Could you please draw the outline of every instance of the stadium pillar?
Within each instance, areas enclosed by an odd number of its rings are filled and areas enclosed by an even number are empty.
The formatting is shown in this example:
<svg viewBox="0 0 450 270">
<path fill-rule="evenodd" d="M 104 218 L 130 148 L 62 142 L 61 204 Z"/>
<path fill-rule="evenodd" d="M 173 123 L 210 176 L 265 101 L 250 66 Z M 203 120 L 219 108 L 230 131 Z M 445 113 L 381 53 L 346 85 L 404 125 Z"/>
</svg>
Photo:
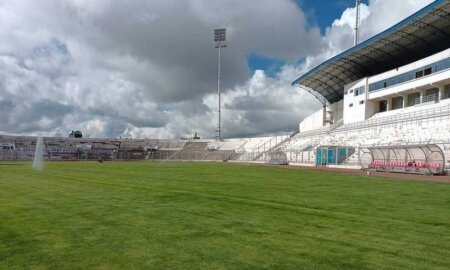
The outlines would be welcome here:
<svg viewBox="0 0 450 270">
<path fill-rule="evenodd" d="M 445 86 L 440 86 L 439 89 L 438 97 L 438 101 L 441 101 L 444 97 Z"/>
<path fill-rule="evenodd" d="M 420 104 L 424 102 L 425 94 L 425 90 L 420 90 Z"/>
<path fill-rule="evenodd" d="M 386 111 L 388 111 L 392 110 L 392 98 L 387 98 L 386 101 Z"/>
<path fill-rule="evenodd" d="M 406 108 L 407 104 L 407 95 L 403 95 L 401 96 L 402 98 L 402 108 Z"/>
</svg>

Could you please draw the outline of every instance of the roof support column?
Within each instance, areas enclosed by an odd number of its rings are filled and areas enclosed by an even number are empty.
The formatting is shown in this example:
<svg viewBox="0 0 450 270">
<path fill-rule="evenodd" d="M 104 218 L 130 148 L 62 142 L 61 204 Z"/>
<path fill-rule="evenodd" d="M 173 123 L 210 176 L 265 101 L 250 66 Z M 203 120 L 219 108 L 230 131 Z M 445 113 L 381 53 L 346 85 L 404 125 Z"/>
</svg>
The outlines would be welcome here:
<svg viewBox="0 0 450 270">
<path fill-rule="evenodd" d="M 440 102 L 444 97 L 445 86 L 439 86 L 438 101 Z"/>
<path fill-rule="evenodd" d="M 408 99 L 407 95 L 401 95 L 402 99 L 402 108 L 406 108 L 407 106 L 407 99 Z"/>
<path fill-rule="evenodd" d="M 424 103 L 425 99 L 424 101 L 426 95 L 425 90 L 421 90 L 419 91 L 420 93 L 420 104 Z"/>
</svg>

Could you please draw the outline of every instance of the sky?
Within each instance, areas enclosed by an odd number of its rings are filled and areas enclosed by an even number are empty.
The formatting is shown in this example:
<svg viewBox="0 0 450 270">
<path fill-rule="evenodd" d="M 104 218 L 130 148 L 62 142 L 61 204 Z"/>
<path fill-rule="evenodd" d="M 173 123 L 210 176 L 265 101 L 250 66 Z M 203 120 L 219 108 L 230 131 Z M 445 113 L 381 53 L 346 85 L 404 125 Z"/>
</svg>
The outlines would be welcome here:
<svg viewBox="0 0 450 270">
<path fill-rule="evenodd" d="M 340 18 L 342 14 L 347 8 L 351 8 L 355 6 L 355 0 L 295 0 L 295 2 L 304 12 L 308 19 L 308 23 L 318 26 L 323 34 L 327 27 L 333 23 L 336 18 Z M 368 5 L 368 0 L 361 0 L 362 4 Z"/>
<path fill-rule="evenodd" d="M 223 109 L 223 138 L 265 136 L 295 131 L 302 119 L 320 108 L 320 104 L 311 95 L 291 86 L 291 82 L 320 63 L 353 46 L 354 0 L 159 0 L 130 0 L 126 1 L 106 0 L 0 0 L 0 121 L 0 133 L 51 136 L 67 136 L 71 130 L 80 130 L 88 137 L 175 138 L 191 136 L 196 132 L 202 137 L 214 138 L 217 125 L 217 53 L 212 38 L 213 29 L 220 26 L 228 28 L 228 47 L 223 49 L 222 75 Z M 361 38 L 364 40 L 382 31 L 429 4 L 433 0 L 365 0 L 361 7 Z"/>
</svg>

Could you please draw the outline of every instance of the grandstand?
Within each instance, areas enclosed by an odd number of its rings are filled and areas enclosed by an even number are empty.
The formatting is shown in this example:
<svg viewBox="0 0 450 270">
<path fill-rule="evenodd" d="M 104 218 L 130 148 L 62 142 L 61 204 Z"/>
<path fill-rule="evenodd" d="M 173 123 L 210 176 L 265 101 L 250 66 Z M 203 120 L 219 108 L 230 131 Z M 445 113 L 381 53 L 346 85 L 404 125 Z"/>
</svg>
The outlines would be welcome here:
<svg viewBox="0 0 450 270">
<path fill-rule="evenodd" d="M 320 166 L 351 165 L 356 168 L 363 168 L 362 154 L 375 147 L 393 149 L 406 146 L 420 150 L 435 144 L 441 151 L 438 157 L 421 156 L 419 161 L 434 167 L 438 167 L 437 173 L 442 173 L 450 160 L 450 68 L 450 2 L 436 1 L 385 31 L 354 47 L 326 61 L 294 81 L 293 85 L 311 93 L 322 103 L 323 108 L 303 120 L 299 125 L 299 133 L 289 139 L 283 144 L 262 153 L 248 153 L 244 159 L 252 160 L 267 161 L 271 152 L 281 150 L 285 153 L 291 163 Z M 396 158 L 395 162 L 409 163 L 415 156 L 404 156 L 402 160 Z M 391 164 L 390 157 L 385 157 L 384 164 Z"/>
<path fill-rule="evenodd" d="M 288 134 L 271 137 L 227 139 L 221 141 L 192 139 L 168 140 L 147 139 L 143 140 L 64 138 L 44 138 L 46 160 L 88 160 L 100 157 L 107 160 L 177 160 L 262 162 L 281 164 L 280 157 L 286 158 L 288 163 L 315 166 L 332 166 L 384 170 L 440 174 L 449 169 L 450 151 L 450 2 L 443 0 L 438 0 L 385 31 L 326 61 L 294 81 L 293 85 L 314 95 L 322 103 L 323 108 L 304 119 L 299 125 L 299 130 Z M 0 160 L 29 160 L 33 158 L 37 137 L 0 136 Z M 412 161 L 434 170 L 418 170 L 407 167 Z M 374 156 L 374 151 L 387 151 L 383 158 Z M 398 148 L 411 149 L 400 156 Z M 275 155 L 277 160 L 272 160 Z"/>
</svg>

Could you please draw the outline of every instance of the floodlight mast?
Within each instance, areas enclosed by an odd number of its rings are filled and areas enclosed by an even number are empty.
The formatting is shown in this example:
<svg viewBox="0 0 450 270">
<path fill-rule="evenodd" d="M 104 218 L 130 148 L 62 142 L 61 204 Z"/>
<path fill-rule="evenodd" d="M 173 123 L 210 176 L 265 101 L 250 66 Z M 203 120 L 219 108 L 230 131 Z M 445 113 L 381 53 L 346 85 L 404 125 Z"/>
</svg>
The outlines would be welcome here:
<svg viewBox="0 0 450 270">
<path fill-rule="evenodd" d="M 360 20 L 360 8 L 361 0 L 356 0 L 356 5 L 355 10 L 356 14 L 355 29 L 355 33 L 354 46 L 357 46 L 359 43 L 359 34 L 360 28 L 359 30 Z"/>
<path fill-rule="evenodd" d="M 226 29 L 224 28 L 219 28 L 214 30 L 214 40 L 216 44 L 215 48 L 218 48 L 218 66 L 217 73 L 218 71 L 217 79 L 217 83 L 218 105 L 218 121 L 217 138 L 220 142 L 221 138 L 222 125 L 221 122 L 221 48 L 223 48 L 227 47 L 226 43 Z"/>
</svg>

